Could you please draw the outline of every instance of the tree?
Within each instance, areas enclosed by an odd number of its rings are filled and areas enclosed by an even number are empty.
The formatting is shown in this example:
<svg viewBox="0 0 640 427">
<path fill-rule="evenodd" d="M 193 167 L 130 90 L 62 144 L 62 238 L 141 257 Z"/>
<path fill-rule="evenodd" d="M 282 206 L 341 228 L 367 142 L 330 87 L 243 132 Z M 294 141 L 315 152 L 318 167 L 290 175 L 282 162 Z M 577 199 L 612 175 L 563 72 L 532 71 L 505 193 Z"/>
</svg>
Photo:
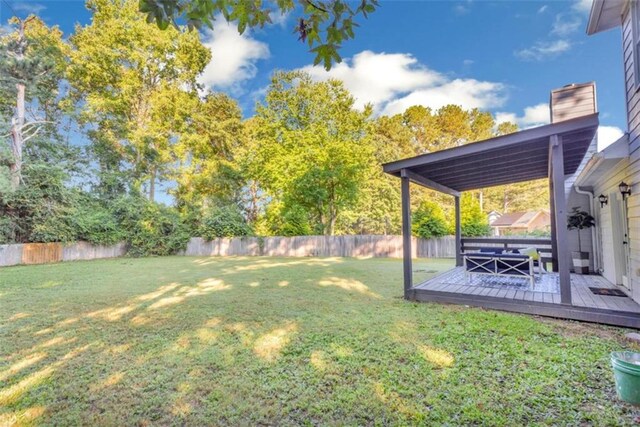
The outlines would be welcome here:
<svg viewBox="0 0 640 427">
<path fill-rule="evenodd" d="M 58 85 L 65 68 L 65 59 L 66 45 L 62 40 L 62 34 L 57 27 L 49 28 L 37 17 L 31 15 L 25 19 L 13 18 L 9 22 L 16 27 L 16 30 L 0 39 L 0 99 L 0 111 L 5 122 L 7 116 L 11 116 L 10 130 L 7 135 L 10 139 L 10 155 L 7 160 L 10 174 L 10 186 L 13 191 L 17 190 L 23 180 L 22 171 L 25 144 L 38 135 L 48 132 L 50 136 L 54 133 L 58 110 L 57 105 Z M 14 100 L 13 107 L 10 102 L 10 98 Z"/>
<path fill-rule="evenodd" d="M 301 72 L 279 72 L 274 75 L 263 105 L 258 105 L 255 132 L 250 139 L 250 157 L 246 159 L 248 176 L 260 184 L 273 200 L 281 202 L 288 210 L 298 205 L 313 217 L 318 232 L 332 236 L 336 230 L 336 223 L 342 212 L 356 202 L 368 167 L 374 161 L 371 148 L 366 139 L 366 127 L 370 109 L 361 112 L 353 108 L 354 100 L 340 81 L 314 82 L 308 74 Z"/>
<path fill-rule="evenodd" d="M 261 27 L 271 22 L 273 13 L 284 15 L 294 11 L 300 11 L 301 15 L 298 19 L 295 29 L 301 41 L 306 42 L 315 56 L 314 65 L 322 62 L 327 70 L 336 62 L 342 62 L 338 51 L 343 41 L 355 38 L 354 28 L 359 25 L 354 20 L 360 15 L 366 18 L 368 14 L 374 12 L 378 4 L 378 0 L 359 0 L 355 9 L 349 0 L 279 0 L 274 0 L 265 4 L 259 1 L 232 0 L 140 0 L 140 10 L 147 14 L 147 22 L 156 22 L 159 28 L 166 29 L 172 24 L 175 28 L 179 19 L 184 18 L 189 28 L 199 28 L 205 25 L 212 29 L 218 14 L 228 21 L 236 21 L 238 30 L 241 35 L 248 27 Z M 272 5 L 276 7 L 276 12 L 271 10 Z"/>
<path fill-rule="evenodd" d="M 482 211 L 478 200 L 470 193 L 466 192 L 461 196 L 461 227 L 462 235 L 468 237 L 475 237 L 488 235 L 489 230 L 488 217 Z"/>
<path fill-rule="evenodd" d="M 447 223 L 444 211 L 439 203 L 428 200 L 424 200 L 413 214 L 412 223 L 412 231 L 413 235 L 424 238 L 440 237 L 448 234 L 448 230 Z"/>
<path fill-rule="evenodd" d="M 382 116 L 371 122 L 367 128 L 367 144 L 371 146 L 374 158 L 371 162 L 364 166 L 363 172 L 365 176 L 360 185 L 360 190 L 356 202 L 345 209 L 337 225 L 338 232 L 346 234 L 354 233 L 363 234 L 384 234 L 399 233 L 401 220 L 400 199 L 400 190 L 396 178 L 383 172 L 381 164 L 403 158 L 413 156 L 415 152 L 411 131 L 404 125 L 400 114 L 392 117 Z"/>
<path fill-rule="evenodd" d="M 91 24 L 84 27 L 77 26 L 71 41 L 73 47 L 67 76 L 71 86 L 71 98 L 82 106 L 77 120 L 85 126 L 92 141 L 92 149 L 98 160 L 101 187 L 107 187 L 112 197 L 128 186 L 135 191 L 142 191 L 146 184 L 148 198 L 153 201 L 156 182 L 164 177 L 167 165 L 173 161 L 172 145 L 180 135 L 184 123 L 176 121 L 173 112 L 179 110 L 178 105 L 188 105 L 197 101 L 197 78 L 211 58 L 210 51 L 200 42 L 197 32 L 184 33 L 172 28 L 163 31 L 145 21 L 145 16 L 138 11 L 138 4 L 133 0 L 91 0 L 86 4 L 94 12 Z"/>
<path fill-rule="evenodd" d="M 170 176 L 177 184 L 172 193 L 176 199 L 176 203 L 180 208 L 201 210 L 217 204 L 222 206 L 234 204 L 238 201 L 243 182 L 235 157 L 244 144 L 242 113 L 236 101 L 225 94 L 211 93 L 202 98 L 192 98 L 183 102 L 169 102 L 178 110 L 175 114 L 176 123 L 175 128 L 179 130 L 173 153 L 178 162 Z M 168 106 L 165 110 L 165 118 L 173 109 Z"/>
</svg>

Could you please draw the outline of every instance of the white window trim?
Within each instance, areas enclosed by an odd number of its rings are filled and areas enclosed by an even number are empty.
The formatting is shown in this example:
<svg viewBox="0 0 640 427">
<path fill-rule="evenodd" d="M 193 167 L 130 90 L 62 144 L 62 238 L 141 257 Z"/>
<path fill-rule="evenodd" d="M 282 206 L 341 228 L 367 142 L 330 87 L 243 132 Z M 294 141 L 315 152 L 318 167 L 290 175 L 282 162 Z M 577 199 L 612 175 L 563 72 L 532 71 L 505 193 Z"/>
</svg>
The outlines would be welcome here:
<svg viewBox="0 0 640 427">
<path fill-rule="evenodd" d="M 636 0 L 631 0 L 631 15 L 632 37 L 632 53 L 633 63 L 634 83 L 635 89 L 636 91 L 640 90 L 640 1 Z"/>
</svg>

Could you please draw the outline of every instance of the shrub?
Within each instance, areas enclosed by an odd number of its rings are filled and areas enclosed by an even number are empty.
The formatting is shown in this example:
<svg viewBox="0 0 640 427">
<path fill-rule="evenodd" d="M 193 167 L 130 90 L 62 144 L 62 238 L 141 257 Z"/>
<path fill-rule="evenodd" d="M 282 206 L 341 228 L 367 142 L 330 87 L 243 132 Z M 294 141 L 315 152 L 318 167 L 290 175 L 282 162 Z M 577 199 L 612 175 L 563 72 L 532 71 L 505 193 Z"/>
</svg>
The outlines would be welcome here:
<svg viewBox="0 0 640 427">
<path fill-rule="evenodd" d="M 439 204 L 431 201 L 425 200 L 420 205 L 413 216 L 412 223 L 412 231 L 415 236 L 423 238 L 441 237 L 448 234 L 448 230 L 445 215 Z"/>
<path fill-rule="evenodd" d="M 190 237 L 186 227 L 182 222 L 180 217 L 176 210 L 147 200 L 138 196 L 125 196 L 116 200 L 113 205 L 113 212 L 124 235 L 128 248 L 128 254 L 132 256 L 167 255 L 174 254 L 181 250 L 185 249 Z"/>
<path fill-rule="evenodd" d="M 490 230 L 487 215 L 482 212 L 479 201 L 470 193 L 463 193 L 461 200 L 461 227 L 462 235 L 466 237 L 479 237 L 488 235 Z"/>
<path fill-rule="evenodd" d="M 207 240 L 210 240 L 221 237 L 236 237 L 253 235 L 252 230 L 241 213 L 238 207 L 232 205 L 213 209 L 204 215 L 199 231 L 200 236 Z"/>
<path fill-rule="evenodd" d="M 70 217 L 70 221 L 75 232 L 76 238 L 97 245 L 112 245 L 123 240 L 126 233 L 122 232 L 113 212 L 105 206 L 97 201 L 87 198 L 80 206 L 76 206 Z"/>
<path fill-rule="evenodd" d="M 256 227 L 261 235 L 292 236 L 298 236 L 311 235 L 313 232 L 307 211 L 301 206 L 294 204 L 287 205 L 281 202 L 272 202 L 267 208 L 265 214 L 260 218 Z"/>
</svg>

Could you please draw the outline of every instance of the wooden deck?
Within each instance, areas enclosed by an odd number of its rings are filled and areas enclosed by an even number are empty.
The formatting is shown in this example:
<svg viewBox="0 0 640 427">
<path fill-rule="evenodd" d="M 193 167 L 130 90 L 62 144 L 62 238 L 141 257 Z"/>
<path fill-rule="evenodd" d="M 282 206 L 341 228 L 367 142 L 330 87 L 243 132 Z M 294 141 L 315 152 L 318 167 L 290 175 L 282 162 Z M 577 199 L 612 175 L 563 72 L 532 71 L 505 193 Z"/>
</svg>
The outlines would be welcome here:
<svg viewBox="0 0 640 427">
<path fill-rule="evenodd" d="M 640 329 L 640 305 L 628 297 L 595 295 L 588 287 L 609 288 L 618 288 L 599 275 L 571 275 L 572 305 L 561 304 L 559 292 L 533 290 L 524 283 L 520 290 L 516 287 L 482 286 L 482 279 L 474 280 L 471 284 L 465 283 L 463 267 L 457 267 L 411 288 L 410 298 L 416 300 L 469 305 L 508 311 L 603 323 Z M 545 280 L 553 280 L 556 273 L 543 273 L 549 276 Z"/>
</svg>

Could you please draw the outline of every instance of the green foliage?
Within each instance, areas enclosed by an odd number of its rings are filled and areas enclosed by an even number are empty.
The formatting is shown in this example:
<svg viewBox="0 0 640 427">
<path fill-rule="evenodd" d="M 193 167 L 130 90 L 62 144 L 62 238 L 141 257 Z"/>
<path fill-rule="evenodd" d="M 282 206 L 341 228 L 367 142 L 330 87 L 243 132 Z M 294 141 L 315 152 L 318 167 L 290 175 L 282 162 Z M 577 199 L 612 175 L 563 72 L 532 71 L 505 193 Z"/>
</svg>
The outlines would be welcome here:
<svg viewBox="0 0 640 427">
<path fill-rule="evenodd" d="M 271 201 L 304 208 L 321 233 L 331 235 L 335 233 L 337 220 L 341 213 L 356 203 L 369 169 L 375 161 L 372 148 L 366 137 L 366 133 L 370 111 L 358 112 L 353 106 L 354 100 L 340 81 L 314 82 L 308 74 L 301 72 L 275 73 L 266 98 L 266 105 L 258 105 L 256 123 L 251 129 L 246 156 L 243 160 L 246 175 L 257 182 L 270 197 Z"/>
<path fill-rule="evenodd" d="M 146 14 L 148 22 L 156 22 L 159 28 L 165 30 L 171 26 L 178 28 L 177 22 L 184 18 L 189 29 L 200 28 L 204 25 L 212 29 L 219 14 L 227 21 L 237 23 L 238 32 L 242 34 L 247 28 L 256 27 L 262 28 L 264 25 L 272 22 L 272 13 L 286 15 L 292 12 L 300 13 L 295 30 L 301 41 L 307 43 L 311 52 L 316 54 L 314 64 L 322 63 L 328 71 L 332 64 L 342 62 L 338 51 L 342 43 L 355 37 L 354 29 L 359 25 L 354 20 L 360 15 L 366 18 L 368 14 L 374 12 L 378 4 L 378 0 L 361 0 L 355 4 L 344 0 L 312 0 L 277 0 L 267 2 L 220 0 L 140 0 L 140 11 Z M 271 7 L 276 5 L 276 11 L 272 12 Z"/>
<path fill-rule="evenodd" d="M 125 238 L 133 255 L 173 253 L 183 247 L 187 235 L 208 237 L 246 235 L 381 234 L 400 233 L 400 199 L 398 179 L 383 173 L 380 164 L 516 131 L 515 124 L 496 124 L 490 113 L 448 105 L 436 110 L 415 105 L 399 115 L 372 117 L 373 107 L 355 108 L 353 98 L 340 81 L 317 82 L 304 72 L 275 72 L 263 103 L 257 106 L 255 117 L 244 120 L 236 99 L 215 92 L 201 96 L 198 76 L 211 59 L 211 53 L 200 41 L 197 33 L 173 27 L 162 30 L 145 18 L 158 22 L 161 27 L 182 15 L 194 27 L 221 12 L 224 18 L 238 23 L 240 31 L 269 22 L 268 4 L 235 2 L 148 0 L 139 5 L 135 0 L 91 0 L 86 3 L 93 15 L 90 25 L 78 26 L 66 42 L 59 30 L 33 17 L 26 27 L 28 59 L 19 65 L 7 54 L 24 48 L 15 34 L 1 38 L 0 67 L 8 77 L 0 83 L 0 125 L 8 129 L 15 103 L 15 82 L 28 83 L 26 101 L 48 123 L 24 147 L 23 188 L 13 193 L 12 152 L 9 145 L 0 145 L 0 242 L 12 242 L 85 240 L 95 244 L 111 244 Z M 340 59 L 335 54 L 340 41 L 353 37 L 354 17 L 372 11 L 375 3 L 367 0 L 355 6 L 346 2 L 276 0 L 277 11 L 303 13 L 296 29 L 326 66 Z M 462 234 L 474 236 L 488 232 L 483 211 L 529 210 L 547 202 L 548 187 L 543 181 L 480 190 L 463 200 Z M 411 193 L 414 210 L 413 232 L 418 236 L 446 235 L 444 208 L 450 213 L 450 197 L 413 186 Z M 84 129 L 88 141 L 83 153 L 60 137 L 67 125 Z M 156 184 L 166 180 L 175 206 L 168 207 L 152 203 Z"/>
<path fill-rule="evenodd" d="M 461 200 L 461 227 L 462 235 L 466 237 L 477 237 L 486 236 L 490 230 L 487 215 L 481 211 L 479 201 L 470 193 L 463 193 Z"/>
<path fill-rule="evenodd" d="M 447 235 L 449 231 L 444 211 L 438 203 L 428 200 L 424 200 L 420 205 L 413 215 L 412 222 L 412 231 L 413 235 L 423 238 L 439 237 Z"/>
<path fill-rule="evenodd" d="M 573 207 L 567 218 L 567 228 L 570 230 L 577 230 L 578 240 L 578 250 L 581 251 L 582 250 L 581 241 L 581 230 L 590 228 L 595 226 L 595 218 L 587 212 L 579 208 L 581 207 Z"/>
<path fill-rule="evenodd" d="M 78 28 L 69 39 L 73 48 L 69 56 L 69 64 L 66 77 L 70 85 L 69 104 L 77 106 L 77 121 L 85 127 L 92 142 L 92 154 L 96 156 L 99 169 L 100 187 L 106 187 L 112 197 L 120 193 L 122 188 L 137 192 L 146 191 L 150 200 L 154 200 L 156 183 L 171 176 L 170 170 L 177 157 L 175 144 L 193 135 L 196 127 L 190 114 L 199 109 L 197 77 L 211 59 L 211 52 L 201 43 L 197 32 L 182 33 L 173 28 L 163 31 L 145 21 L 135 0 L 91 0 L 86 4 L 93 11 L 92 24 Z"/>
<path fill-rule="evenodd" d="M 221 237 L 233 237 L 248 236 L 253 234 L 251 228 L 247 223 L 237 206 L 231 205 L 212 209 L 204 215 L 199 231 L 200 236 L 207 240 L 212 240 Z"/>
<path fill-rule="evenodd" d="M 112 211 L 99 201 L 85 196 L 85 200 L 75 206 L 70 216 L 70 222 L 76 236 L 76 239 L 98 245 L 113 245 L 123 240 L 126 236 L 126 231 L 121 228 Z"/>
<path fill-rule="evenodd" d="M 567 218 L 567 226 L 569 230 L 577 229 L 580 230 L 593 227 L 595 226 L 595 218 L 587 212 L 579 208 L 581 207 L 573 207 L 570 213 Z"/>
<path fill-rule="evenodd" d="M 139 196 L 124 196 L 114 201 L 112 209 L 116 219 L 124 233 L 125 240 L 128 247 L 128 254 L 132 256 L 169 255 L 185 249 L 190 237 L 186 227 L 182 222 L 180 217 L 176 210 L 147 200 Z"/>
<path fill-rule="evenodd" d="M 65 185 L 68 176 L 65 170 L 58 166 L 52 166 L 41 162 L 25 164 L 23 171 L 24 179 L 27 184 L 19 187 L 16 191 L 5 190 L 0 192 L 0 217 L 4 218 L 1 230 L 3 235 L 0 239 L 6 242 L 49 242 L 58 241 L 67 242 L 75 239 L 75 234 L 69 222 L 69 216 L 76 202 L 76 193 Z"/>
</svg>

